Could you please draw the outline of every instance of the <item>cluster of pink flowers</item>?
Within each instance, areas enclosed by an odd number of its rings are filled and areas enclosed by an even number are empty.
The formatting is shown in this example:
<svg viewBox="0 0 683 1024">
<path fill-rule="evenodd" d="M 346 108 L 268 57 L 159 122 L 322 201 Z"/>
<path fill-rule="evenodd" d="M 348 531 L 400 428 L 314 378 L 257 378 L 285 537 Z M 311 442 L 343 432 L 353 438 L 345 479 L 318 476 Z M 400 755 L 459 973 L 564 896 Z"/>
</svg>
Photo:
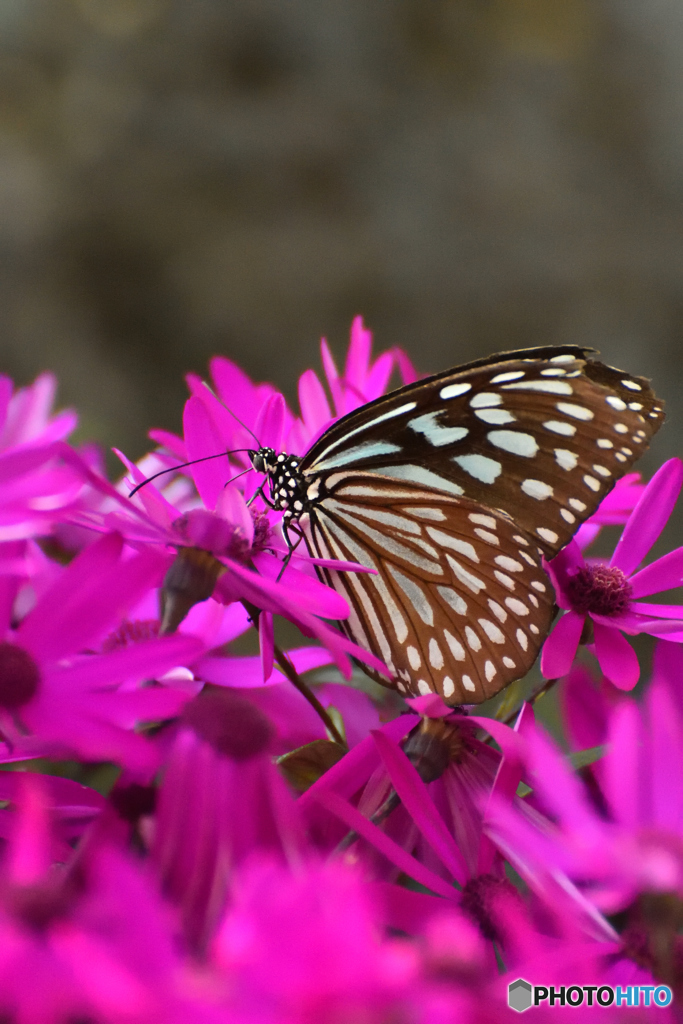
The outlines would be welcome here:
<svg viewBox="0 0 683 1024">
<path fill-rule="evenodd" d="M 300 378 L 298 417 L 270 384 L 255 385 L 224 356 L 212 359 L 210 384 L 190 374 L 182 437 L 151 430 L 155 450 L 134 465 L 120 452 L 125 478 L 108 482 L 97 449 L 69 444 L 75 414 L 51 414 L 56 381 L 47 373 L 22 390 L 0 377 L 0 1019 L 9 1024 L 469 1024 L 511 1020 L 508 987 L 519 979 L 562 994 L 532 1009 L 533 1020 L 554 1020 L 568 991 L 628 990 L 642 1006 L 583 1004 L 576 1018 L 677 1020 L 683 981 L 683 605 L 652 603 L 652 596 L 683 583 L 683 548 L 642 565 L 673 511 L 683 483 L 683 462 L 670 459 L 645 486 L 636 473 L 625 477 L 548 568 L 561 613 L 541 652 L 540 671 L 558 685 L 563 748 L 535 721 L 533 703 L 523 703 L 511 724 L 443 704 L 437 696 L 403 700 L 353 676 L 353 660 L 384 667 L 334 628 L 350 611 L 340 596 L 322 584 L 302 544 L 282 572 L 286 547 L 279 514 L 262 501 L 248 451 L 255 443 L 300 456 L 335 419 L 417 376 L 406 354 L 393 349 L 372 360 L 370 333 L 356 319 L 343 372 L 322 341 L 323 380 L 311 369 Z M 641 674 L 631 639 L 639 633 L 655 637 L 651 679 L 638 699 L 628 696 Z M 624 527 L 609 562 L 585 553 L 606 525 Z M 283 651 L 276 639 L 278 617 L 289 620 L 311 643 Z M 259 654 L 238 657 L 227 645 L 253 632 Z M 668 1007 L 655 1003 L 654 992 L 673 994 Z M 345 572 L 364 571 L 353 563 L 328 563 Z"/>
</svg>

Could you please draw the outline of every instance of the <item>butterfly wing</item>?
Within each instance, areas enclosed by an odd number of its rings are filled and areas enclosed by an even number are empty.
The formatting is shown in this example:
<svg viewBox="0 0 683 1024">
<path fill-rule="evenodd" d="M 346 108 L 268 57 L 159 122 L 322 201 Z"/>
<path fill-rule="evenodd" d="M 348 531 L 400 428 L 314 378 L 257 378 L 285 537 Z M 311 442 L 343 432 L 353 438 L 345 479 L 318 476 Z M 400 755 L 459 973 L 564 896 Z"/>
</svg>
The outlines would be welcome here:
<svg viewBox="0 0 683 1024">
<path fill-rule="evenodd" d="M 347 600 L 352 612 L 342 628 L 355 641 L 386 662 L 401 692 L 414 696 L 437 691 L 448 704 L 479 703 L 529 671 L 554 614 L 552 588 L 542 568 L 540 548 L 506 514 L 486 509 L 469 498 L 441 495 L 432 490 L 369 473 L 357 473 L 332 483 L 329 493 L 301 523 L 310 550 L 319 557 L 358 561 L 374 570 L 376 574 L 355 574 L 321 570 L 325 580 Z M 385 685 L 384 677 L 368 672 Z"/>
<path fill-rule="evenodd" d="M 553 557 L 570 539 L 580 524 L 591 515 L 619 477 L 628 471 L 663 421 L 663 408 L 647 381 L 588 358 L 587 350 L 569 346 L 501 354 L 409 385 L 361 408 L 336 422 L 305 455 L 300 468 L 305 478 L 322 494 L 358 470 L 413 483 L 445 495 L 466 497 L 489 509 L 504 510 L 524 533 L 532 535 L 547 557 Z"/>
</svg>

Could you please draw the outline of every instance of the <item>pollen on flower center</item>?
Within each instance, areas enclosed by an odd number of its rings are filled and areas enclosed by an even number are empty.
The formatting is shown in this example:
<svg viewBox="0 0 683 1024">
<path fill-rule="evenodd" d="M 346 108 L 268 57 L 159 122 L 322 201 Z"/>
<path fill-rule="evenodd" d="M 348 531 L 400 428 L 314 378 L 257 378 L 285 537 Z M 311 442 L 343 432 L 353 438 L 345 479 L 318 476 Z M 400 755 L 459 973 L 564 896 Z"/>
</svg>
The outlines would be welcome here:
<svg viewBox="0 0 683 1024">
<path fill-rule="evenodd" d="M 38 666 L 29 653 L 22 648 L 9 642 L 1 642 L 0 647 L 0 707 L 10 710 L 14 710 L 28 703 L 36 693 L 40 682 L 40 672 Z"/>
<path fill-rule="evenodd" d="M 631 586 L 622 570 L 616 567 L 603 565 L 585 566 L 580 567 L 577 572 L 569 578 L 566 589 L 575 610 L 580 613 L 593 613 L 606 616 L 617 616 L 625 612 L 628 608 L 632 592 Z"/>
</svg>

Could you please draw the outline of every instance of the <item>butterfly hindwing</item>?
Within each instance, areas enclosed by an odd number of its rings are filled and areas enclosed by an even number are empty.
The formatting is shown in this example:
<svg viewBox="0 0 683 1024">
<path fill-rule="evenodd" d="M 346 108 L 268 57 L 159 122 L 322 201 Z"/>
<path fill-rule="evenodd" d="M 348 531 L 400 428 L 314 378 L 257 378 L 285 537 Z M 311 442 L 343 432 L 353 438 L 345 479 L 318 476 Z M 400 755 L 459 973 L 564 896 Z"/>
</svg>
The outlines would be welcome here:
<svg viewBox="0 0 683 1024">
<path fill-rule="evenodd" d="M 308 520 L 301 521 L 310 550 L 320 557 L 360 561 L 377 574 L 352 574 L 323 570 L 324 578 L 347 599 L 352 613 L 342 626 L 352 639 L 381 658 L 393 673 L 398 689 L 411 696 L 437 691 L 448 704 L 480 703 L 529 670 L 549 627 L 553 610 L 552 588 L 541 566 L 541 553 L 533 539 L 524 534 L 506 514 L 484 509 L 477 502 L 461 497 L 445 497 L 425 488 L 368 473 L 347 474 L 333 485 Z"/>
</svg>

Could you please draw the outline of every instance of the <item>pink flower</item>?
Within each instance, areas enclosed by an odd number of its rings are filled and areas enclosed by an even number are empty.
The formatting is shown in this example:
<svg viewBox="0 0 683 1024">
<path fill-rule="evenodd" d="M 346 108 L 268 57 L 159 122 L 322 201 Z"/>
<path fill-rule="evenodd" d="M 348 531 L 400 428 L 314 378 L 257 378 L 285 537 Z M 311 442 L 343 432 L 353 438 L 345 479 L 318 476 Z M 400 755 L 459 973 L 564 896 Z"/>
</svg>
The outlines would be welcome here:
<svg viewBox="0 0 683 1024">
<path fill-rule="evenodd" d="M 139 686 L 143 681 L 159 677 L 176 666 L 193 662 L 203 650 L 202 642 L 189 636 L 154 639 L 102 654 L 90 653 L 112 630 L 118 628 L 127 609 L 158 583 L 164 563 L 153 549 L 124 559 L 122 537 L 111 533 L 83 551 L 43 594 L 15 631 L 10 628 L 9 607 L 3 608 L 0 635 L 0 729 L 5 741 L 2 760 L 18 760 L 27 757 L 77 755 L 87 760 L 113 760 L 139 770 L 153 771 L 158 760 L 154 746 L 132 730 L 140 721 L 154 721 L 176 715 L 189 696 L 182 691 L 166 687 Z M 132 679 L 137 685 L 135 689 L 119 687 Z"/>
<path fill-rule="evenodd" d="M 296 805 L 272 760 L 273 729 L 266 717 L 254 705 L 234 692 L 214 690 L 201 695 L 186 706 L 168 756 L 156 814 L 152 855 L 165 891 L 180 908 L 185 934 L 192 948 L 204 952 L 225 904 L 233 870 L 256 851 L 296 863 L 304 844 Z"/>
<path fill-rule="evenodd" d="M 683 548 L 676 549 L 637 572 L 638 567 L 659 536 L 675 505 L 683 480 L 683 464 L 677 459 L 671 459 L 661 467 L 644 490 L 627 523 L 609 564 L 585 562 L 575 541 L 570 542 L 546 568 L 555 586 L 558 606 L 566 611 L 544 645 L 540 669 L 546 678 L 558 678 L 569 671 L 589 617 L 594 637 L 592 648 L 605 675 L 614 685 L 626 690 L 636 685 L 640 672 L 637 656 L 621 632 L 632 635 L 643 632 L 659 635 L 683 630 L 683 606 L 645 603 L 639 599 L 680 585 L 683 580 Z"/>
<path fill-rule="evenodd" d="M 37 776 L 22 774 L 18 812 L 4 863 L 0 891 L 0 1016 L 27 1024 L 64 1024 L 65 1020 L 87 1019 L 103 1024 L 199 1024 L 210 1019 L 184 988 L 180 963 L 174 948 L 172 921 L 144 876 L 117 849 L 90 846 L 85 856 L 71 856 L 68 869 L 56 870 L 52 864 L 53 844 L 49 801 Z"/>
</svg>

